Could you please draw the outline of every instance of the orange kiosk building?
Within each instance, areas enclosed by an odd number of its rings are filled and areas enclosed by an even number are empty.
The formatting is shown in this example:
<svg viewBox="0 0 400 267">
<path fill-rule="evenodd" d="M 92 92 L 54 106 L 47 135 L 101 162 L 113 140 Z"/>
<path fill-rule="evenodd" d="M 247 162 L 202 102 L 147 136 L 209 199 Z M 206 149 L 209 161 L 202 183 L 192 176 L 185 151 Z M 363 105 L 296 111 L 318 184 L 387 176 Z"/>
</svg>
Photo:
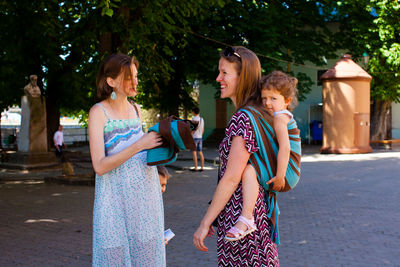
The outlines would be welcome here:
<svg viewBox="0 0 400 267">
<path fill-rule="evenodd" d="M 372 77 L 351 59 L 351 55 L 344 55 L 335 65 L 321 76 L 321 80 L 323 84 L 323 140 L 321 153 L 364 153 L 373 152 L 369 144 L 370 128 L 370 84 Z"/>
</svg>

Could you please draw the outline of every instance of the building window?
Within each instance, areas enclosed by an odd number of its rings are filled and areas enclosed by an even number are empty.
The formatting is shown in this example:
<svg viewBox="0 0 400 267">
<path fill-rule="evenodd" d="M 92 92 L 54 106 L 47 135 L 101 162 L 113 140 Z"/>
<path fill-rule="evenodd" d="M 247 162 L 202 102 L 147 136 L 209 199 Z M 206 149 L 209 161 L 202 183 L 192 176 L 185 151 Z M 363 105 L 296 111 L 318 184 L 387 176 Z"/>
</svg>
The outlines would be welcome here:
<svg viewBox="0 0 400 267">
<path fill-rule="evenodd" d="M 318 70 L 317 73 L 317 84 L 318 86 L 322 86 L 322 81 L 320 80 L 321 76 L 328 70 Z"/>
</svg>

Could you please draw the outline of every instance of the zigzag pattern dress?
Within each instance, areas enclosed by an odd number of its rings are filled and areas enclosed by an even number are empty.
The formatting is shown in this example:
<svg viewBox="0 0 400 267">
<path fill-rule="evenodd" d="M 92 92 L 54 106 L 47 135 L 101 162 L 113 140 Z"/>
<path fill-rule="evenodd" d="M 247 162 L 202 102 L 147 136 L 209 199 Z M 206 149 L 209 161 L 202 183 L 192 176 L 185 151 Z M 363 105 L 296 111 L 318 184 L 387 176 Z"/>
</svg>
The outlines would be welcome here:
<svg viewBox="0 0 400 267">
<path fill-rule="evenodd" d="M 163 203 L 157 168 L 153 166 L 147 166 L 145 150 L 136 154 L 118 167 L 101 176 L 96 175 L 95 196 L 93 215 L 93 266 L 149 266 L 153 267 L 166 266 L 164 235 L 164 218 Z M 126 148 L 138 140 L 143 134 L 141 123 L 139 119 L 119 120 L 110 119 L 103 105 L 99 104 L 108 118 L 104 128 L 104 139 L 106 156 L 112 155 Z"/>
<path fill-rule="evenodd" d="M 272 242 L 270 237 L 271 229 L 271 222 L 267 217 L 268 204 L 264 199 L 264 189 L 259 185 L 259 192 L 255 208 L 254 215 L 257 230 L 238 241 L 230 242 L 223 239 L 226 233 L 237 221 L 241 213 L 243 201 L 242 196 L 242 184 L 240 183 L 238 187 L 227 204 L 218 217 L 217 242 L 217 246 L 218 266 L 250 266 L 254 267 L 263 266 L 279 266 L 278 255 L 276 245 Z M 241 136 L 245 141 L 246 150 L 250 153 L 255 153 L 258 149 L 253 130 L 248 116 L 244 112 L 240 111 L 233 115 L 225 131 L 225 137 L 219 147 L 219 154 L 221 161 L 221 166 L 218 179 L 221 179 L 225 172 L 232 140 L 233 136 Z"/>
</svg>

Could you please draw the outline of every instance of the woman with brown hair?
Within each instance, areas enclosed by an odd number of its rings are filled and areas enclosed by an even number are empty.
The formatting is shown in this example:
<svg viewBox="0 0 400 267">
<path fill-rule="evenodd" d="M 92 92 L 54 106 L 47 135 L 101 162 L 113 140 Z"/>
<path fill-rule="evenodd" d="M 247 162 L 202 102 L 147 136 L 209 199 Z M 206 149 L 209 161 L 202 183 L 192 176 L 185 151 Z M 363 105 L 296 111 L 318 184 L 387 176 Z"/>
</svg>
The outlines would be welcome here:
<svg viewBox="0 0 400 267">
<path fill-rule="evenodd" d="M 230 242 L 225 239 L 226 233 L 237 222 L 241 212 L 243 200 L 241 180 L 242 174 L 249 161 L 250 155 L 259 149 L 256 142 L 255 137 L 248 115 L 239 109 L 248 105 L 252 105 L 265 115 L 268 121 L 272 121 L 271 117 L 261 109 L 261 100 L 259 88 L 261 75 L 261 66 L 258 58 L 250 49 L 239 47 L 227 47 L 221 54 L 219 62 L 219 74 L 216 80 L 221 84 L 221 98 L 230 98 L 236 108 L 236 112 L 232 117 L 225 131 L 225 137 L 219 147 L 221 166 L 218 178 L 219 182 L 210 205 L 197 230 L 194 234 L 193 241 L 196 248 L 202 251 L 209 251 L 204 244 L 204 239 L 214 233 L 212 224 L 216 217 L 218 226 L 217 233 L 218 238 L 217 243 L 218 266 L 279 266 L 277 249 L 275 244 L 271 242 L 271 222 L 267 215 L 268 205 L 264 198 L 264 188 L 260 185 L 254 213 L 254 222 L 257 230 L 237 241 Z"/>
<path fill-rule="evenodd" d="M 97 94 L 101 101 L 92 107 L 89 114 L 89 135 L 90 149 L 93 167 L 96 173 L 95 196 L 93 214 L 93 266 L 166 266 L 165 252 L 163 203 L 158 175 L 156 166 L 147 166 L 146 151 L 161 144 L 161 137 L 155 132 L 145 134 L 142 130 L 141 113 L 138 105 L 129 101 L 127 97 L 135 97 L 137 93 L 137 76 L 138 62 L 135 58 L 120 54 L 113 54 L 104 60 L 100 68 L 97 78 Z"/>
</svg>

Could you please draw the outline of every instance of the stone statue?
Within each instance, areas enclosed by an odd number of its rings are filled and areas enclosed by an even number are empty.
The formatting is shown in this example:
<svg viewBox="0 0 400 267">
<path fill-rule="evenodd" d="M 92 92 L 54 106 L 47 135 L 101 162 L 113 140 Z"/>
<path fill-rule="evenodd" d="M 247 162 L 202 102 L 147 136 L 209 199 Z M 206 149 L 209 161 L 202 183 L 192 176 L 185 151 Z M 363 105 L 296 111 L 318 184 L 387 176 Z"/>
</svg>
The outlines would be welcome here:
<svg viewBox="0 0 400 267">
<path fill-rule="evenodd" d="M 24 91 L 27 96 L 32 96 L 30 97 L 36 98 L 41 96 L 41 92 L 39 87 L 37 84 L 37 75 L 30 75 L 30 83 L 28 84 L 24 87 Z"/>
<path fill-rule="evenodd" d="M 26 153 L 47 153 L 48 148 L 47 141 L 46 109 L 45 97 L 41 95 L 41 91 L 37 83 L 37 75 L 29 75 L 30 83 L 25 86 L 24 89 L 25 94 L 21 98 L 21 125 L 19 133 L 17 137 L 18 147 L 18 151 Z"/>
</svg>

